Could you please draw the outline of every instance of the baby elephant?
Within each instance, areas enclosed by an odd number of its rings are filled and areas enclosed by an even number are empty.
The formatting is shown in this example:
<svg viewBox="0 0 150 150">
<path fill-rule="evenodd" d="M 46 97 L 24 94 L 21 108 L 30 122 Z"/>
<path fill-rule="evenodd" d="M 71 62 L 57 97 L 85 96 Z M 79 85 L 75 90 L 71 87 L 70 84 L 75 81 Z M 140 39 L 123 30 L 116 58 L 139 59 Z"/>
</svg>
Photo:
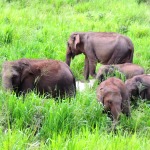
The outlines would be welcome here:
<svg viewBox="0 0 150 150">
<path fill-rule="evenodd" d="M 3 87 L 7 90 L 14 91 L 18 97 L 21 94 L 25 95 L 24 94 L 34 89 L 40 94 L 45 94 L 54 98 L 59 98 L 57 97 L 64 98 L 65 96 L 70 97 L 75 96 L 76 90 L 75 78 L 74 77 L 70 69 L 66 63 L 60 61 L 54 60 L 48 60 L 24 59 L 20 59 L 20 60 L 8 62 L 10 61 L 8 61 L 3 64 L 2 75 L 2 79 Z"/>
<path fill-rule="evenodd" d="M 150 100 L 150 75 L 142 74 L 144 75 L 138 75 L 133 77 L 133 78 L 126 80 L 125 84 L 129 92 L 131 99 L 133 100 L 132 96 L 137 97 L 139 97 L 143 99 L 147 99 Z"/>
<path fill-rule="evenodd" d="M 104 81 L 98 86 L 97 91 L 97 98 L 98 102 L 101 102 L 104 106 L 104 111 L 108 112 L 109 110 L 111 114 L 113 119 L 113 128 L 115 127 L 119 118 L 119 116 L 121 112 L 125 114 L 126 116 L 130 116 L 130 110 L 129 95 L 125 85 L 120 79 L 113 77 L 111 77 Z"/>
<path fill-rule="evenodd" d="M 123 74 L 125 75 L 126 79 L 132 78 L 134 76 L 144 74 L 144 69 L 140 66 L 135 64 L 129 63 L 123 63 L 125 64 L 109 65 L 105 65 L 101 66 L 97 74 L 96 78 L 101 82 L 105 79 L 105 76 L 111 75 L 115 76 L 116 71 L 118 71 Z"/>
</svg>

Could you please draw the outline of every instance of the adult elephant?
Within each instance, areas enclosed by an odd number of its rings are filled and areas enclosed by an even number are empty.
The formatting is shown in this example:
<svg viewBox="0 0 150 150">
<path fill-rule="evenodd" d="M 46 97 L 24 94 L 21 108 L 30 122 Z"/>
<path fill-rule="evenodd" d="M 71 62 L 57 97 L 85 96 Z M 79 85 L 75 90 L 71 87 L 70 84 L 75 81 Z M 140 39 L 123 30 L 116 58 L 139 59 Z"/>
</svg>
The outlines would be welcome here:
<svg viewBox="0 0 150 150">
<path fill-rule="evenodd" d="M 119 118 L 119 116 L 121 113 L 121 112 L 125 114 L 126 116 L 130 116 L 130 109 L 129 94 L 124 83 L 120 79 L 113 77 L 111 77 L 101 83 L 98 87 L 96 92 L 97 94 L 97 98 L 98 102 L 101 102 L 104 106 L 105 113 L 110 111 L 110 112 L 112 116 L 113 122 L 113 126 L 111 127 L 115 128 L 116 125 Z"/>
<path fill-rule="evenodd" d="M 20 94 L 24 94 L 34 89 L 40 94 L 44 94 L 54 98 L 59 98 L 57 97 L 64 98 L 65 96 L 70 97 L 75 96 L 76 90 L 75 78 L 74 77 L 69 67 L 66 63 L 60 61 L 54 60 L 49 60 L 23 59 L 19 59 L 21 60 L 13 61 L 8 61 L 3 64 L 2 75 L 2 79 L 3 87 L 7 90 L 14 91 L 18 97 Z"/>
<path fill-rule="evenodd" d="M 66 63 L 70 66 L 71 59 L 72 59 L 77 55 L 83 53 L 85 56 L 84 75 L 84 76 L 86 80 L 89 78 L 89 74 L 94 77 L 96 76 L 96 75 L 95 71 L 97 62 L 99 62 L 103 64 L 120 64 L 128 62 L 131 63 L 133 59 L 134 47 L 131 40 L 127 37 L 123 35 L 117 33 L 105 32 L 76 32 L 71 34 L 69 39 L 68 42 L 66 56 Z"/>
</svg>

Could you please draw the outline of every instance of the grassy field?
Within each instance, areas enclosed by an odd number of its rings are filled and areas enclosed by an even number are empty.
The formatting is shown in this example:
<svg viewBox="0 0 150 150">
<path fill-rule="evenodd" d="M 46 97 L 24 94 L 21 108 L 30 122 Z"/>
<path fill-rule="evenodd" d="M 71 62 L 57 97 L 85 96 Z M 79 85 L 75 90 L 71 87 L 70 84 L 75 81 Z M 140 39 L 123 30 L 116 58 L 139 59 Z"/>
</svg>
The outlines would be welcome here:
<svg viewBox="0 0 150 150">
<path fill-rule="evenodd" d="M 0 70 L 4 61 L 9 60 L 15 60 L 21 58 L 40 58 L 55 59 L 65 61 L 66 47 L 66 42 L 70 34 L 75 31 L 106 31 L 117 32 L 129 36 L 133 42 L 135 48 L 134 59 L 134 63 L 138 64 L 144 67 L 147 73 L 150 73 L 150 4 L 140 0 L 72 0 L 0 0 Z M 117 129 L 117 133 L 113 134 L 110 130 L 111 120 L 104 114 L 102 114 L 102 107 L 97 103 L 96 99 L 95 86 L 92 90 L 87 88 L 84 92 L 77 92 L 77 96 L 70 101 L 67 99 L 60 103 L 55 102 L 53 99 L 47 99 L 39 96 L 32 93 L 28 94 L 24 103 L 22 97 L 17 98 L 14 94 L 7 93 L 1 87 L 0 92 L 0 149 L 6 150 L 9 149 L 17 150 L 28 149 L 46 149 L 93 150 L 150 150 L 150 108 L 148 104 L 139 101 L 139 108 L 132 108 L 132 117 L 129 119 L 122 115 Z M 83 79 L 83 75 L 84 55 L 79 55 L 71 62 L 71 68 L 74 74 L 77 79 Z"/>
</svg>

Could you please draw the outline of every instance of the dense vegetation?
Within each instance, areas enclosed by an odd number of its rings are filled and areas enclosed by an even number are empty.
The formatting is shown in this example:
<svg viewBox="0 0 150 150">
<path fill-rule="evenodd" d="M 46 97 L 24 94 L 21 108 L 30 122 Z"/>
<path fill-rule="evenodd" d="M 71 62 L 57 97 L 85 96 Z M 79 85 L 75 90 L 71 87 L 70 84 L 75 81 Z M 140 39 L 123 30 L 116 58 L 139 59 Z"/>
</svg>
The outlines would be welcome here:
<svg viewBox="0 0 150 150">
<path fill-rule="evenodd" d="M 105 31 L 118 32 L 128 36 L 132 39 L 135 47 L 134 59 L 134 63 L 138 64 L 144 67 L 147 73 L 150 73 L 150 6 L 147 0 L 101 0 L 27 0 L 0 0 L 0 7 L 0 69 L 3 62 L 7 60 L 15 60 L 23 57 L 30 58 L 50 58 L 65 61 L 66 47 L 66 42 L 70 34 L 75 31 Z M 22 97 L 17 98 L 14 94 L 7 93 L 1 87 L 0 94 L 0 145 L 1 149 L 75 149 L 93 149 L 98 150 L 109 149 L 125 149 L 146 150 L 150 149 L 150 107 L 147 103 L 137 100 L 140 107 L 132 108 L 132 117 L 129 119 L 122 115 L 117 129 L 117 133 L 113 134 L 110 130 L 111 120 L 104 114 L 102 114 L 102 107 L 97 103 L 96 99 L 95 86 L 92 90 L 87 88 L 84 92 L 77 92 L 77 96 L 70 101 L 67 99 L 60 103 L 53 100 L 38 96 L 33 93 L 28 94 L 24 102 Z M 76 56 L 71 64 L 71 68 L 77 79 L 83 79 L 83 75 L 84 55 Z"/>
</svg>

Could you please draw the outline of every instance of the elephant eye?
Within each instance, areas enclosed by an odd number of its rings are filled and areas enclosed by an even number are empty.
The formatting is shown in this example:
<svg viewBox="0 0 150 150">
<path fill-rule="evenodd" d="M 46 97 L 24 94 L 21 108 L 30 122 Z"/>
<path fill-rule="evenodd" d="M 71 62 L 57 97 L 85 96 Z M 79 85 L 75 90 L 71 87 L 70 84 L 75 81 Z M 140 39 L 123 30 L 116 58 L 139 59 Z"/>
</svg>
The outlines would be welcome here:
<svg viewBox="0 0 150 150">
<path fill-rule="evenodd" d="M 74 41 L 75 41 L 75 36 L 71 37 L 71 40 Z"/>
<path fill-rule="evenodd" d="M 18 78 L 18 75 L 14 75 L 13 74 L 12 79 L 14 79 Z"/>
<path fill-rule="evenodd" d="M 21 69 L 17 66 L 13 66 L 13 70 L 17 71 L 18 73 L 20 70 Z"/>
<path fill-rule="evenodd" d="M 75 35 L 73 38 L 73 41 L 75 41 Z"/>
</svg>

